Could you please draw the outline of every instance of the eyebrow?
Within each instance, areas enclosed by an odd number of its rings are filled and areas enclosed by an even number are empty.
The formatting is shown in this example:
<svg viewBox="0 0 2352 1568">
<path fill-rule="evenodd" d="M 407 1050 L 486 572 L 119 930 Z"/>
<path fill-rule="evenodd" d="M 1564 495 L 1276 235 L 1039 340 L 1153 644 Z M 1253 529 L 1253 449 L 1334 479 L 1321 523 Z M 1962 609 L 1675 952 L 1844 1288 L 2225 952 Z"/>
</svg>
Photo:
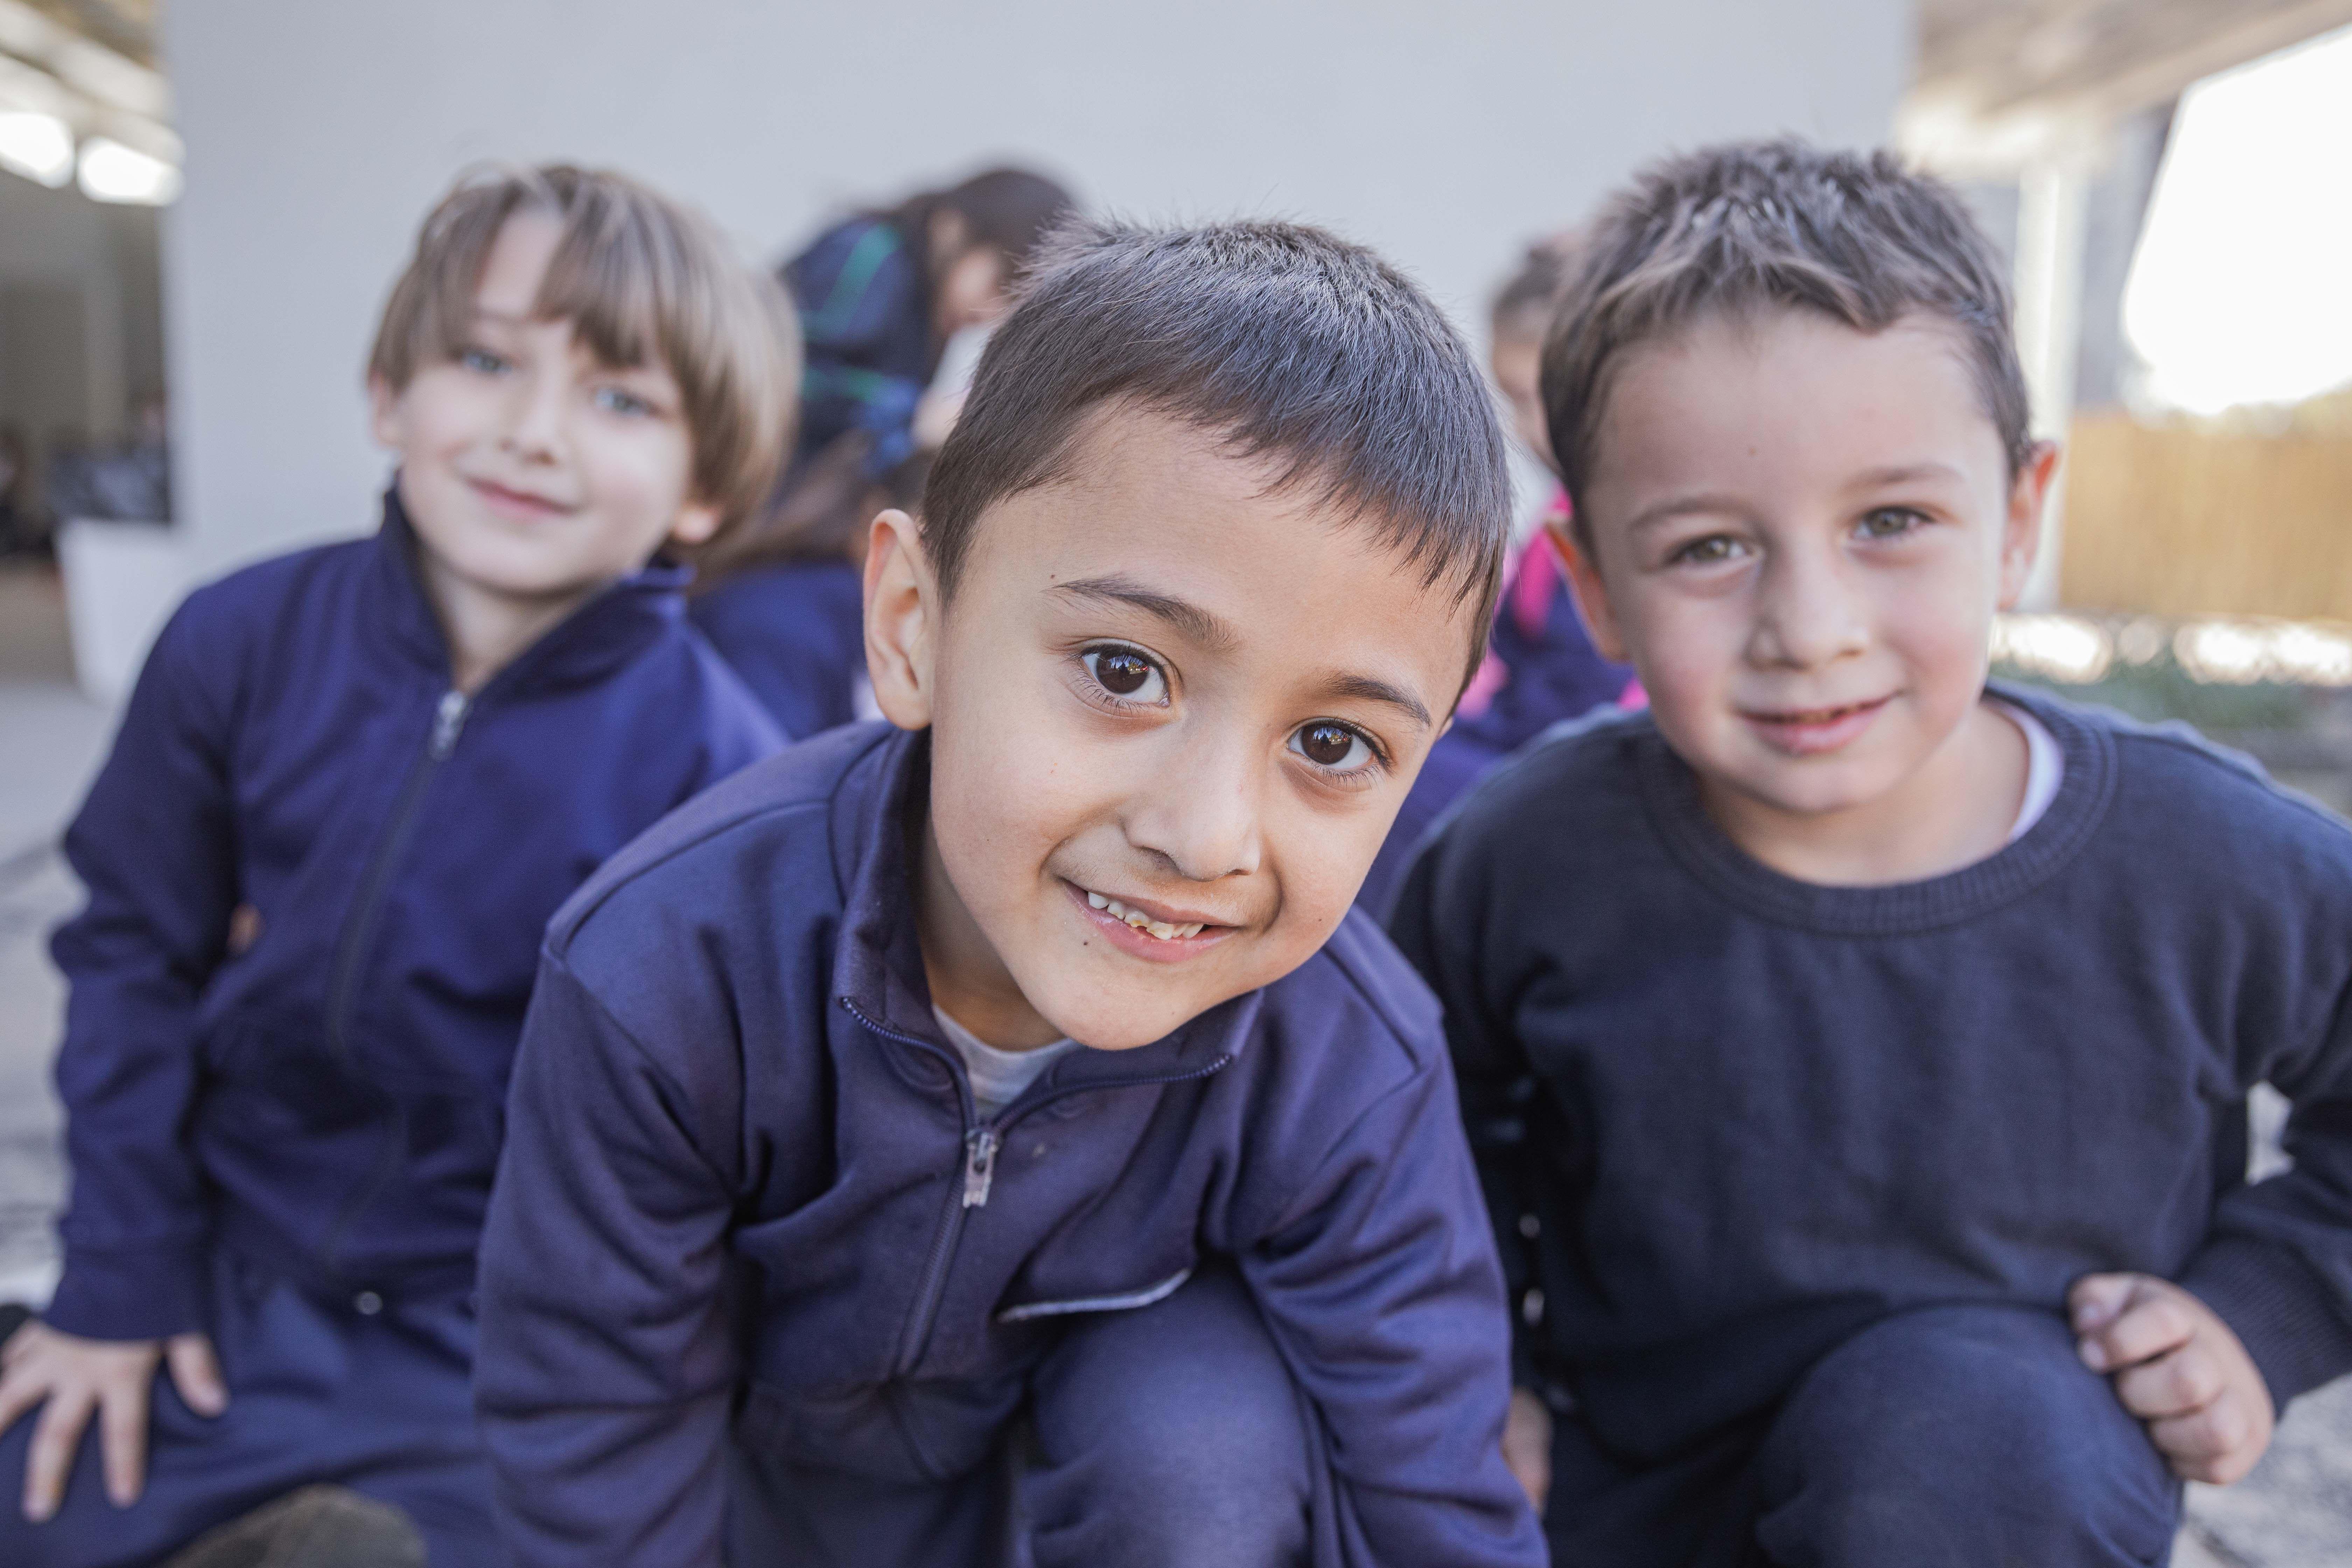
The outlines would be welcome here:
<svg viewBox="0 0 2352 1568">
<path fill-rule="evenodd" d="M 1329 696 L 1377 702 L 1393 707 L 1403 712 L 1423 730 L 1430 728 L 1433 721 L 1428 708 L 1408 691 L 1388 682 L 1359 674 L 1349 673 L 1333 676 L 1321 689 Z"/>
<path fill-rule="evenodd" d="M 1193 641 L 1220 652 L 1236 647 L 1242 639 L 1235 628 L 1213 613 L 1176 596 L 1150 589 L 1123 575 L 1113 574 L 1055 584 L 1051 591 L 1058 595 L 1117 604 L 1142 610 L 1171 626 Z"/>
<path fill-rule="evenodd" d="M 1736 512 L 1743 510 L 1743 503 L 1729 495 L 1701 494 L 1676 498 L 1653 506 L 1637 514 L 1627 525 L 1627 532 L 1635 532 L 1678 517 L 1695 513 Z"/>
<path fill-rule="evenodd" d="M 1935 479 L 1965 482 L 1965 477 L 1951 465 L 1933 460 L 1915 464 L 1898 465 L 1869 470 L 1856 476 L 1852 488 L 1879 488 L 1926 479 Z"/>
</svg>

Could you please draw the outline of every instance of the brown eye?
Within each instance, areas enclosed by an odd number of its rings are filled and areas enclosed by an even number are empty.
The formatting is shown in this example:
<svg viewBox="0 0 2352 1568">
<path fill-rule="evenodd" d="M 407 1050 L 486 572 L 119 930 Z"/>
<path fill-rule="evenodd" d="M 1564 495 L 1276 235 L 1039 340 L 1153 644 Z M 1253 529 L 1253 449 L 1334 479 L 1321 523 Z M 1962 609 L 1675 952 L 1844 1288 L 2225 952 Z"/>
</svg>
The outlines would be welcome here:
<svg viewBox="0 0 2352 1568">
<path fill-rule="evenodd" d="M 1303 726 L 1294 736 L 1294 749 L 1308 760 L 1323 767 L 1337 769 L 1353 763 L 1360 765 L 1370 756 L 1370 749 L 1356 731 L 1343 725 L 1327 721 L 1318 721 Z M 1360 750 L 1365 754 L 1360 757 L 1355 755 Z"/>
<path fill-rule="evenodd" d="M 1150 702 L 1165 700 L 1159 668 L 1146 657 L 1133 649 L 1119 647 L 1089 649 L 1083 657 L 1084 662 L 1097 682 L 1109 694 Z"/>
</svg>

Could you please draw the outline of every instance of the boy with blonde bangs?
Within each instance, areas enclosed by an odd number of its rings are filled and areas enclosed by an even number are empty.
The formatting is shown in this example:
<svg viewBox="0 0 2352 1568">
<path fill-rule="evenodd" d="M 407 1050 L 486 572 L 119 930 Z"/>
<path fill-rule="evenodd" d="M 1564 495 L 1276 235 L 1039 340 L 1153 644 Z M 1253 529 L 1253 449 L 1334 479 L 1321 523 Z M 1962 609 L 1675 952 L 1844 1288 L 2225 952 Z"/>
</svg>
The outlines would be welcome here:
<svg viewBox="0 0 2352 1568">
<path fill-rule="evenodd" d="M 2352 1368 L 2352 834 L 2196 739 L 1987 680 L 1992 615 L 2014 602 L 2032 562 L 2056 453 L 2032 440 L 1999 264 L 1948 190 L 1891 162 L 1782 142 L 1718 148 L 1652 169 L 1607 211 L 1544 353 L 1542 392 L 1576 521 L 1559 544 L 1603 651 L 1632 659 L 1653 706 L 1556 731 L 1467 799 L 1409 873 L 1392 929 L 1439 994 L 1496 1229 L 1524 1309 L 1509 1448 L 1561 1562 L 1642 1565 L 2152 1564 L 2169 1555 L 2182 1478 L 2227 1483 L 2253 1465 L 2284 1402 Z M 2291 1174 L 2247 1183 L 2246 1095 L 2266 1080 L 2292 1097 Z"/>
<path fill-rule="evenodd" d="M 1370 254 L 1314 230 L 1272 223 L 1071 235 L 989 343 L 965 410 L 929 477 L 921 522 L 892 510 L 874 522 L 865 574 L 867 663 L 887 722 L 834 731 L 744 773 L 667 821 L 597 875 L 553 924 L 510 1100 L 510 1137 L 486 1242 L 479 1399 L 510 1543 L 522 1563 L 959 1565 L 1003 1563 L 1016 1532 L 1034 1565 L 1535 1564 L 1541 1539 L 1498 1450 L 1508 1384 L 1501 1288 L 1428 994 L 1350 901 L 1476 655 L 1509 527 L 1502 439 L 1474 363 L 1433 306 Z"/>
<path fill-rule="evenodd" d="M 58 1073 L 74 1174 L 62 1279 L 48 1310 L 0 1351 L 0 1468 L 23 1476 L 23 1506 L 0 1519 L 0 1560 L 79 1568 L 152 1562 L 220 1523 L 314 1483 L 344 1486 L 404 1512 L 438 1566 L 500 1562 L 468 1394 L 477 1239 L 499 1149 L 502 1096 L 547 918 L 595 865 L 673 806 L 782 743 L 752 698 L 682 620 L 686 569 L 658 552 L 708 542 L 765 497 L 791 418 L 795 347 L 781 300 L 700 219 L 623 177 L 554 165 L 466 180 L 428 217 L 386 310 L 368 369 L 374 431 L 399 463 L 374 536 L 266 561 L 192 594 L 160 636 L 67 848 L 90 900 L 54 942 L 72 991 Z"/>
</svg>

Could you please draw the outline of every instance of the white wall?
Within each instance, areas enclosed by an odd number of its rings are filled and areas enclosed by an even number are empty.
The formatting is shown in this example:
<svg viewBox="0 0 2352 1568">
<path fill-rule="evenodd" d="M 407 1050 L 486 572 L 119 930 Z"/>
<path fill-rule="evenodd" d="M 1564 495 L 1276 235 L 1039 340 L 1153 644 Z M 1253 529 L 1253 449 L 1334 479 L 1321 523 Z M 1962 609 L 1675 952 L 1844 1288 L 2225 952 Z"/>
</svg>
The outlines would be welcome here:
<svg viewBox="0 0 2352 1568">
<path fill-rule="evenodd" d="M 1571 219 L 1632 166 L 1665 150 L 1784 129 L 1842 144 L 1882 140 L 1912 61 L 1908 0 L 1204 0 L 1148 6 L 1114 0 L 405 0 L 400 5 L 322 5 L 314 0 L 175 0 L 163 14 L 188 158 L 186 195 L 168 216 L 166 266 L 180 509 L 205 571 L 298 541 L 368 527 L 384 465 L 365 437 L 358 376 L 377 310 L 423 210 L 467 161 L 562 156 L 626 168 L 702 205 L 757 258 L 775 258 L 830 213 L 1000 157 L 1023 157 L 1066 174 L 1090 203 L 1148 217 L 1268 213 L 1319 220 L 1382 247 L 1412 269 L 1466 322 L 1525 238 Z"/>
</svg>

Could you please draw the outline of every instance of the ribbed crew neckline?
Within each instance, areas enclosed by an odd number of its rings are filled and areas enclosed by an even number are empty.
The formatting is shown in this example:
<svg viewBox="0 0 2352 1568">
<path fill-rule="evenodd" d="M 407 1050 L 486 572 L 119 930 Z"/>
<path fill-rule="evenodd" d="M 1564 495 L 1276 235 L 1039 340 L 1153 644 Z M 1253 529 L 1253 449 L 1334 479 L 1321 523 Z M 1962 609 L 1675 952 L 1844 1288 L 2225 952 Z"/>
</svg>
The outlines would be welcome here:
<svg viewBox="0 0 2352 1568">
<path fill-rule="evenodd" d="M 1789 877 L 1759 862 L 1737 846 L 1703 807 L 1696 775 L 1650 724 L 1633 737 L 1641 790 L 1649 818 L 1675 858 L 1702 884 L 1734 905 L 1759 918 L 1826 934 L 1852 936 L 1892 935 L 1933 930 L 1980 915 L 2036 888 L 2080 852 L 2105 816 L 2116 784 L 2114 735 L 2059 704 L 2002 681 L 1990 684 L 1987 694 L 2024 710 L 2044 724 L 2060 746 L 2065 763 L 2058 792 L 2039 821 L 2013 842 L 1979 861 L 1925 880 L 1865 887 L 1817 884 Z"/>
</svg>

